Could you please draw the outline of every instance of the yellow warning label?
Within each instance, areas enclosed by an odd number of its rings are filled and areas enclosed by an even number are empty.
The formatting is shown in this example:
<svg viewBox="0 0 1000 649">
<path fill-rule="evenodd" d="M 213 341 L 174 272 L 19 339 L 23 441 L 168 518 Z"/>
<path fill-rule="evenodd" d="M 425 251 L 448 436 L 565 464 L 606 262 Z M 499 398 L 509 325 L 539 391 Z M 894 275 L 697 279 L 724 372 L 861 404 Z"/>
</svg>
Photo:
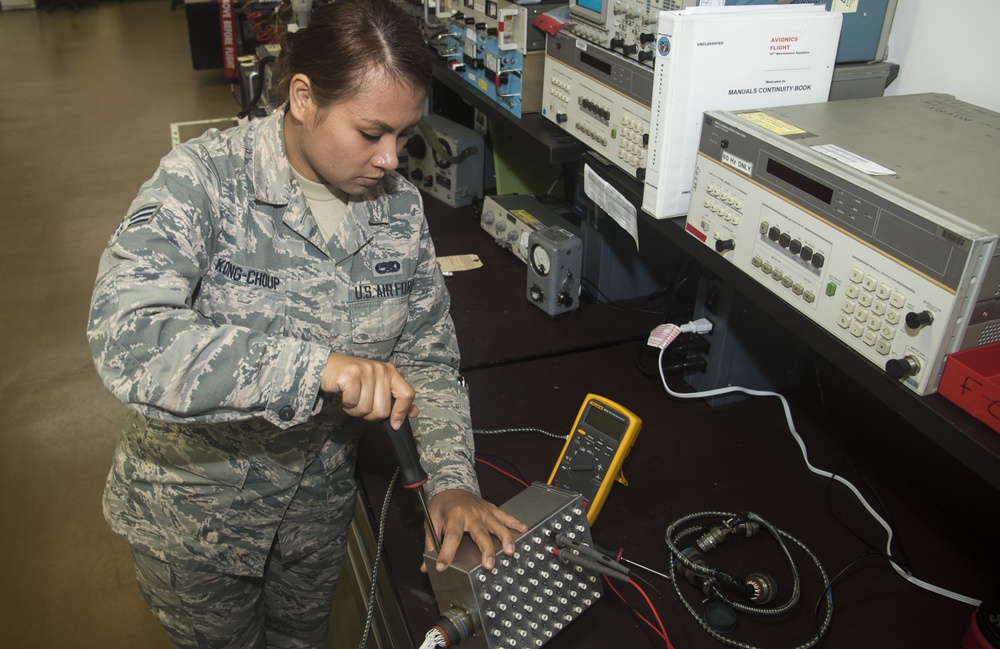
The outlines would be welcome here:
<svg viewBox="0 0 1000 649">
<path fill-rule="evenodd" d="M 526 224 L 533 225 L 541 225 L 541 222 L 535 217 L 525 210 L 521 209 L 516 209 L 509 212 L 518 219 Z"/>
<path fill-rule="evenodd" d="M 740 118 L 773 132 L 778 135 L 786 136 L 803 134 L 807 132 L 763 112 L 749 112 L 738 114 Z"/>
<path fill-rule="evenodd" d="M 859 0 L 833 0 L 831 4 L 830 11 L 836 13 L 856 13 L 858 9 Z"/>
</svg>

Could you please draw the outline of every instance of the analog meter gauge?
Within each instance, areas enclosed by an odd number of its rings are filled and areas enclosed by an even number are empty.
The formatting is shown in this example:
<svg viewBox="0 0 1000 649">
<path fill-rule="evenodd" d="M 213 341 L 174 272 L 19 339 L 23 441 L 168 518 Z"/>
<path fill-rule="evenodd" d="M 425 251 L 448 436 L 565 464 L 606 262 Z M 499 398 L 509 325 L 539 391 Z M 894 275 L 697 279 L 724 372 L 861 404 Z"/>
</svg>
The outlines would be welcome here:
<svg viewBox="0 0 1000 649">
<path fill-rule="evenodd" d="M 579 300 L 582 260 L 582 239 L 561 226 L 549 226 L 533 232 L 528 236 L 528 256 L 526 294 L 528 301 L 552 316 L 574 310 L 578 307 Z"/>
<path fill-rule="evenodd" d="M 551 269 L 551 259 L 549 253 L 543 245 L 536 244 L 531 248 L 530 255 L 530 261 L 534 270 L 539 276 L 544 277 L 548 275 Z"/>
</svg>

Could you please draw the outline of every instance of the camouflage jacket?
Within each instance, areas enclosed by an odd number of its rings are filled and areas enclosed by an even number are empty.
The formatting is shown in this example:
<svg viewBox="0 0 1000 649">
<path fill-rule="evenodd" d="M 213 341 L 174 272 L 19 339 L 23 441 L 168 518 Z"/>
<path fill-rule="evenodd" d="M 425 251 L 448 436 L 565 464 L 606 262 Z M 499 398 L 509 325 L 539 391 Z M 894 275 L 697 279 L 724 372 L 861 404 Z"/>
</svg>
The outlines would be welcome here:
<svg viewBox="0 0 1000 649">
<path fill-rule="evenodd" d="M 105 515 L 115 531 L 149 554 L 181 563 L 210 560 L 242 573 L 257 573 L 306 465 L 318 458 L 331 473 L 343 461 L 361 427 L 342 412 L 338 397 L 320 392 L 320 377 L 330 351 L 392 362 L 414 387 L 422 414 L 413 423 L 423 466 L 429 475 L 428 496 L 452 487 L 479 493 L 473 466 L 468 396 L 457 380 L 458 347 L 449 311 L 450 302 L 426 226 L 419 191 L 399 176 L 391 173 L 373 194 L 353 197 L 339 230 L 326 245 L 286 159 L 281 112 L 223 132 L 214 131 L 172 150 L 139 193 L 101 258 L 87 328 L 97 370 L 109 390 L 132 410 L 114 458 L 105 495 Z M 248 494 L 250 475 L 267 484 L 267 494 Z M 233 517 L 234 501 L 243 509 Z"/>
</svg>

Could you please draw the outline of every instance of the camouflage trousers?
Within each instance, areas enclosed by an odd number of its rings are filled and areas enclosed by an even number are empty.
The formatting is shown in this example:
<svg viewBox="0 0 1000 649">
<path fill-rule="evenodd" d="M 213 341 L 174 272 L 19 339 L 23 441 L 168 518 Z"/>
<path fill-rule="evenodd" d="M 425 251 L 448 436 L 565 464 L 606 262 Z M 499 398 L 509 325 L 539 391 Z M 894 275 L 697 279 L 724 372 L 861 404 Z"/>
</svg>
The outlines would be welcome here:
<svg viewBox="0 0 1000 649">
<path fill-rule="evenodd" d="M 332 601 L 346 552 L 346 538 L 342 537 L 324 547 L 288 563 L 282 562 L 277 541 L 262 578 L 232 575 L 173 566 L 133 549 L 138 584 L 144 599 L 175 645 L 180 648 L 219 649 L 309 648 L 322 649 L 326 644 Z"/>
<path fill-rule="evenodd" d="M 347 551 L 347 534 L 353 513 L 356 492 L 353 476 L 353 461 L 346 462 L 333 473 L 325 477 L 322 463 L 318 459 L 307 466 L 268 553 L 262 576 L 235 575 L 211 570 L 211 563 L 201 570 L 197 564 L 175 565 L 151 556 L 133 547 L 138 585 L 144 599 L 173 642 L 182 649 L 321 649 L 325 647 L 333 598 Z M 290 544 L 283 556 L 281 538 Z M 337 493 L 334 501 L 328 494 L 328 486 Z M 255 475 L 252 481 L 263 477 Z"/>
</svg>

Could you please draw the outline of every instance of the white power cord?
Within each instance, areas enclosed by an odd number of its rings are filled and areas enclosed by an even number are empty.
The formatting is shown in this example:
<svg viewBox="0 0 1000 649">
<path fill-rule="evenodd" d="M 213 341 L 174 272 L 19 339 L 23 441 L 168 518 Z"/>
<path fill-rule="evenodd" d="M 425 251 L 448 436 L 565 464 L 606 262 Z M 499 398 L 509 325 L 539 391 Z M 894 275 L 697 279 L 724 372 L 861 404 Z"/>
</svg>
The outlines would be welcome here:
<svg viewBox="0 0 1000 649">
<path fill-rule="evenodd" d="M 876 512 L 856 487 L 843 477 L 815 467 L 810 463 L 806 447 L 795 427 L 787 400 L 781 394 L 771 391 L 764 391 L 735 386 L 691 393 L 679 393 L 671 390 L 667 383 L 663 368 L 663 357 L 667 347 L 682 333 L 708 333 L 713 328 L 709 320 L 703 318 L 680 326 L 672 324 L 659 325 L 651 333 L 646 344 L 660 349 L 658 364 L 661 381 L 668 394 L 681 399 L 706 398 L 735 393 L 741 393 L 751 396 L 770 396 L 778 398 L 782 405 L 789 430 L 799 447 L 806 466 L 813 473 L 840 483 L 849 489 L 873 518 L 880 524 L 887 533 L 886 554 L 893 569 L 906 580 L 929 591 L 975 607 L 979 606 L 981 601 L 931 584 L 915 577 L 892 560 L 891 548 L 893 537 L 893 531 L 889 524 Z"/>
</svg>

